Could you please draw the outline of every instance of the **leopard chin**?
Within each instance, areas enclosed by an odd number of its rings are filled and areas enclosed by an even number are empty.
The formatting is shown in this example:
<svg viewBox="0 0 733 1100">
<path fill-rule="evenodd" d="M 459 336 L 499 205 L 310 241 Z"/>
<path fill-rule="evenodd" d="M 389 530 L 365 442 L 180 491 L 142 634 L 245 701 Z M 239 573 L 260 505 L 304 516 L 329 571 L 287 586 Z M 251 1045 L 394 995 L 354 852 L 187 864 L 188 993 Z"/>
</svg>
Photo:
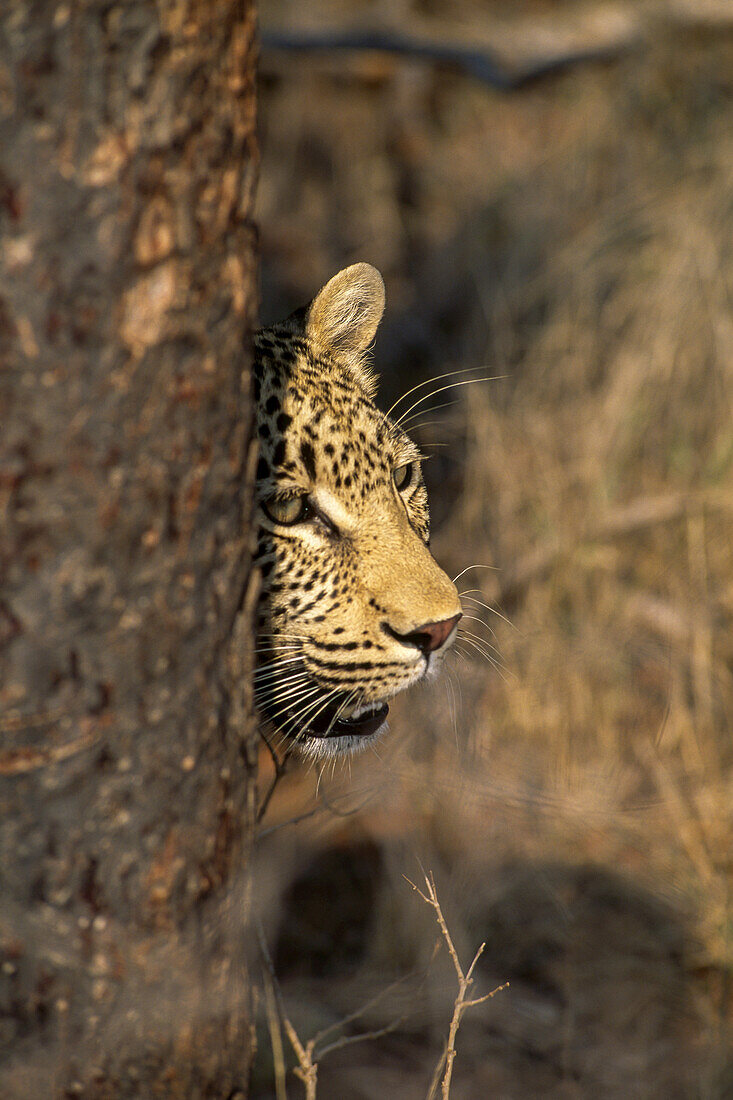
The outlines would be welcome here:
<svg viewBox="0 0 733 1100">
<path fill-rule="evenodd" d="M 345 732 L 333 733 L 327 737 L 311 736 L 306 735 L 303 739 L 298 742 L 298 747 L 303 756 L 313 759 L 335 758 L 341 756 L 354 755 L 361 752 L 368 747 L 379 742 L 388 731 L 389 725 L 386 719 L 389 708 L 385 705 L 379 722 L 373 724 L 368 732 Z"/>
<path fill-rule="evenodd" d="M 314 757 L 329 757 L 356 752 L 379 739 L 386 732 L 389 704 L 385 701 L 372 702 L 349 708 L 346 705 L 349 696 L 343 695 L 340 700 L 332 700 L 318 707 L 311 707 L 313 717 L 300 717 L 296 707 L 275 710 L 266 706 L 261 707 L 262 715 L 303 755 Z"/>
</svg>

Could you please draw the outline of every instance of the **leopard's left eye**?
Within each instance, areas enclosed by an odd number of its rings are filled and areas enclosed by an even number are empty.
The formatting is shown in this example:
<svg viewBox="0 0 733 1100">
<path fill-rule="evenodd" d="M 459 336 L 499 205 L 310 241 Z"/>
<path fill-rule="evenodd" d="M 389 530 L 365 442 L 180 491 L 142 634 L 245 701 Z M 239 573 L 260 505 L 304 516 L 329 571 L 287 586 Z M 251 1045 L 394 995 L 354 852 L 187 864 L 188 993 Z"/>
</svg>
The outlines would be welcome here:
<svg viewBox="0 0 733 1100">
<path fill-rule="evenodd" d="M 409 487 L 413 480 L 415 475 L 415 462 L 410 462 L 398 467 L 394 469 L 392 474 L 395 487 L 399 492 L 403 492 Z"/>
<path fill-rule="evenodd" d="M 262 506 L 267 516 L 274 522 L 283 526 L 290 526 L 304 521 L 309 518 L 312 513 L 307 499 L 304 495 L 285 498 L 273 497 L 263 503 Z"/>
</svg>

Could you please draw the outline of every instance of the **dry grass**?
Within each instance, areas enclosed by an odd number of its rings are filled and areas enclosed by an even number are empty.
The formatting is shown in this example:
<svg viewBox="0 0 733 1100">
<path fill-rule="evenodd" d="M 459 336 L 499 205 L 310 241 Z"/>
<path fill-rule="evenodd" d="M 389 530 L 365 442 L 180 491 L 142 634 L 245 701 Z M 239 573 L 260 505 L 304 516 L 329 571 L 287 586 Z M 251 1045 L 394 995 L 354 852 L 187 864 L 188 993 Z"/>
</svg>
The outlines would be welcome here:
<svg viewBox="0 0 733 1100">
<path fill-rule="evenodd" d="M 263 841 L 263 914 L 283 913 L 274 961 L 297 1034 L 315 1034 L 397 977 L 428 964 L 435 933 L 401 876 L 414 877 L 415 855 L 433 869 L 458 953 L 486 940 L 478 977 L 487 990 L 509 978 L 510 990 L 466 1019 L 461 1029 L 452 1096 L 723 1097 L 733 1092 L 733 738 L 733 31 L 659 33 L 655 44 L 611 66 L 584 69 L 504 98 L 459 77 L 399 61 L 354 74 L 305 59 L 263 83 L 264 160 L 261 199 L 265 318 L 287 312 L 344 263 L 365 258 L 381 266 L 388 286 L 388 318 L 376 349 L 386 405 L 421 378 L 468 366 L 503 379 L 469 388 L 415 432 L 423 445 L 442 442 L 430 464 L 437 555 L 454 574 L 474 564 L 459 584 L 483 624 L 469 624 L 501 654 L 499 672 L 469 649 L 451 659 L 445 682 L 413 693 L 393 708 L 392 734 L 378 752 L 320 780 L 329 808 Z M 323 1064 L 318 1097 L 424 1097 L 454 996 L 450 974 L 437 959 L 423 988 L 382 1002 L 363 1023 L 371 1031 L 410 1010 L 396 1034 Z M 265 826 L 310 809 L 316 776 L 296 771 L 279 784 Z M 266 1056 L 255 1096 L 274 1095 Z"/>
</svg>

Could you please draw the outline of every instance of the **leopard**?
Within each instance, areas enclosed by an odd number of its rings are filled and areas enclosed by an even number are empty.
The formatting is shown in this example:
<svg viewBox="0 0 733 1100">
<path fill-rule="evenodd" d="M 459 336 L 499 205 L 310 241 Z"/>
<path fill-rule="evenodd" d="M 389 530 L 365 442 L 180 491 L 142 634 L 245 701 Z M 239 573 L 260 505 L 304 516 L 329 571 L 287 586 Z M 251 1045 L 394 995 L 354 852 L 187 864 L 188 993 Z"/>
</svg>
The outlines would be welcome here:
<svg viewBox="0 0 733 1100">
<path fill-rule="evenodd" d="M 254 335 L 253 393 L 259 453 L 255 481 L 256 568 L 261 578 L 256 637 L 255 698 L 265 736 L 312 759 L 353 753 L 375 743 L 385 732 L 391 699 L 435 672 L 455 638 L 462 611 L 457 588 L 431 554 L 428 498 L 422 470 L 423 454 L 397 422 L 376 406 L 377 380 L 370 351 L 385 308 L 385 284 L 377 268 L 364 262 L 349 266 L 331 278 L 308 305 Z"/>
</svg>

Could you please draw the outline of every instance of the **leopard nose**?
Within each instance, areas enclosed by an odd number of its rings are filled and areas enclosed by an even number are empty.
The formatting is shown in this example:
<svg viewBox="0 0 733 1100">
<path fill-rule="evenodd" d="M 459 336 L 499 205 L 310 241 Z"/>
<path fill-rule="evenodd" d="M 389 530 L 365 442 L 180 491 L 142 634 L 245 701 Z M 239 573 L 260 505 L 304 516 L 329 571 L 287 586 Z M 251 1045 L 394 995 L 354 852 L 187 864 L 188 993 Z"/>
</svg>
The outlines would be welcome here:
<svg viewBox="0 0 733 1100">
<path fill-rule="evenodd" d="M 401 634 L 395 631 L 386 623 L 382 624 L 387 633 L 394 638 L 404 644 L 416 647 L 426 656 L 442 647 L 452 633 L 462 614 L 458 613 L 453 617 L 443 620 L 423 624 L 414 631 L 405 634 Z"/>
</svg>

